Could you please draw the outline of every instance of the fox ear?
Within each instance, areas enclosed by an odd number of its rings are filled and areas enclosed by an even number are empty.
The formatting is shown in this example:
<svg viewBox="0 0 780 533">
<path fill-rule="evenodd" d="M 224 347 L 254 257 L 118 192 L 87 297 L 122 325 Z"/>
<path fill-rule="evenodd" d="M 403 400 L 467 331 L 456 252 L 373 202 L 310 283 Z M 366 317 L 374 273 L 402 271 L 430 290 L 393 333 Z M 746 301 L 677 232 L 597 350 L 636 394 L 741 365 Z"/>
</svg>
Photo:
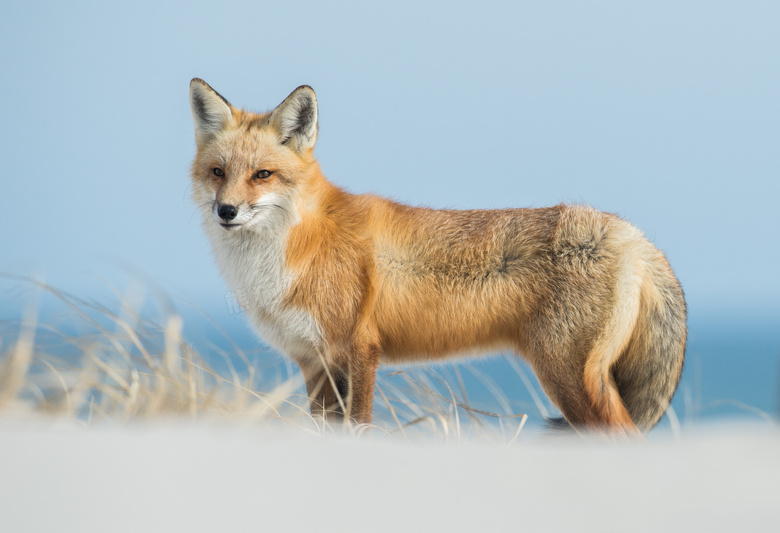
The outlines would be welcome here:
<svg viewBox="0 0 780 533">
<path fill-rule="evenodd" d="M 314 147 L 317 138 L 318 126 L 317 122 L 318 118 L 317 101 L 315 93 L 311 87 L 303 85 L 293 91 L 271 114 L 271 122 L 279 132 L 282 144 L 287 144 L 296 151 L 301 152 Z"/>
<path fill-rule="evenodd" d="M 202 80 L 198 78 L 193 78 L 190 84 L 190 105 L 194 121 L 196 141 L 199 146 L 206 142 L 209 137 L 223 130 L 232 120 L 232 108 L 228 101 Z"/>
</svg>

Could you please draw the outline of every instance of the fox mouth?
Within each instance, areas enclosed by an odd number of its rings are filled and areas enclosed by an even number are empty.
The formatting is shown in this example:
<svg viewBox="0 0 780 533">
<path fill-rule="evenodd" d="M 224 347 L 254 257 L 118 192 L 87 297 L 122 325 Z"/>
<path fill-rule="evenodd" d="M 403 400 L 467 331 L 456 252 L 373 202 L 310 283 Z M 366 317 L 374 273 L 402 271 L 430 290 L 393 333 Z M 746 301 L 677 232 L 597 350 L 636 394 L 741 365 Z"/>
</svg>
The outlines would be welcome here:
<svg viewBox="0 0 780 533">
<path fill-rule="evenodd" d="M 258 211 L 263 210 L 267 206 L 259 205 L 250 206 L 250 212 L 242 216 L 238 216 L 231 220 L 227 221 L 215 215 L 216 222 L 224 229 L 228 231 L 238 228 L 251 228 L 256 218 Z M 236 222 L 237 219 L 243 219 L 239 222 Z"/>
</svg>

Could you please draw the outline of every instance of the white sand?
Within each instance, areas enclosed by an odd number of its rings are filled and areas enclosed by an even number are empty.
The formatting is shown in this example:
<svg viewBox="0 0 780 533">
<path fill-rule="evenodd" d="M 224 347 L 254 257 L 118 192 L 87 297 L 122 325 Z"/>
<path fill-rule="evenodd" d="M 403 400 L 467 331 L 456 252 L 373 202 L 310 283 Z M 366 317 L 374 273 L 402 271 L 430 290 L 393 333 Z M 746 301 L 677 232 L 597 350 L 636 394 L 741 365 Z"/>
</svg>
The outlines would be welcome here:
<svg viewBox="0 0 780 533">
<path fill-rule="evenodd" d="M 680 443 L 659 434 L 648 443 L 612 445 L 523 436 L 510 448 L 497 444 L 468 442 L 407 444 L 379 441 L 375 438 L 323 437 L 285 430 L 249 429 L 235 426 L 166 424 L 117 426 L 103 429 L 55 428 L 4 423 L 0 427 L 0 531 L 158 532 L 413 531 L 780 531 L 780 433 L 776 429 L 734 426 L 685 435 Z"/>
</svg>

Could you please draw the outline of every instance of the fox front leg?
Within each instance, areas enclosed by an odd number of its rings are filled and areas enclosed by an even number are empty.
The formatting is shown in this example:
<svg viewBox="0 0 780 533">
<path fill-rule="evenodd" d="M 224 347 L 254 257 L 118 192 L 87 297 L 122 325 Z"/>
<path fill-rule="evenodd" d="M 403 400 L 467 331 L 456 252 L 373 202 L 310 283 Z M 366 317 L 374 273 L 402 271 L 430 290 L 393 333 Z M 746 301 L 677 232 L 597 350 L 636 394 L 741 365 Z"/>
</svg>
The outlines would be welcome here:
<svg viewBox="0 0 780 533">
<path fill-rule="evenodd" d="M 314 365 L 301 366 L 302 372 L 305 379 L 311 412 L 315 416 L 321 416 L 332 422 L 347 419 L 356 423 L 369 424 L 372 418 L 373 400 L 377 366 L 378 361 L 370 360 L 362 364 L 350 363 L 343 365 Z"/>
</svg>

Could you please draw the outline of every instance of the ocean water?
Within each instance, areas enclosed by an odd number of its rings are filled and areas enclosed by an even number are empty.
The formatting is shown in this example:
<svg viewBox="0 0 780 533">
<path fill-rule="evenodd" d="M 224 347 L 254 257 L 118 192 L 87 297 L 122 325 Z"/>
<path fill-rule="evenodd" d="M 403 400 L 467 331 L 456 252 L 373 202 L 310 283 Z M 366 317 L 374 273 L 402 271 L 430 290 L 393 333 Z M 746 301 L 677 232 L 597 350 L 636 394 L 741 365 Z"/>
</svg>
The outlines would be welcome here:
<svg viewBox="0 0 780 533">
<path fill-rule="evenodd" d="M 666 415 L 660 426 L 704 424 L 726 418 L 755 421 L 780 419 L 780 330 L 772 321 L 728 320 L 717 317 L 709 319 L 694 318 L 689 321 L 689 339 L 682 378 L 672 403 L 674 421 Z M 505 416 L 528 414 L 530 427 L 542 426 L 546 417 L 560 415 L 540 387 L 531 369 L 521 359 L 508 354 L 496 354 L 488 357 L 461 359 L 448 363 L 380 368 L 378 383 L 389 390 L 399 389 L 412 397 L 422 389 L 432 389 L 443 403 L 466 404 L 483 411 Z M 183 336 L 214 369 L 226 375 L 231 365 L 241 371 L 248 361 L 263 377 L 258 386 L 270 388 L 299 372 L 294 364 L 262 343 L 251 330 L 243 313 L 208 316 L 200 311 L 190 309 L 183 312 L 184 324 Z M 46 301 L 38 310 L 39 324 L 36 341 L 39 350 L 76 361 L 83 352 L 84 341 L 100 334 L 99 328 L 117 329 L 106 317 L 112 306 L 81 302 L 71 306 Z M 158 307 L 147 320 L 139 320 L 137 327 L 141 335 L 162 347 L 163 314 Z M 21 313 L 6 307 L 0 319 L 0 343 L 6 348 L 18 333 Z M 375 399 L 375 408 L 380 414 L 385 407 L 378 393 Z M 62 339 L 82 339 L 75 344 Z M 89 311 L 82 314 L 85 304 Z"/>
</svg>

